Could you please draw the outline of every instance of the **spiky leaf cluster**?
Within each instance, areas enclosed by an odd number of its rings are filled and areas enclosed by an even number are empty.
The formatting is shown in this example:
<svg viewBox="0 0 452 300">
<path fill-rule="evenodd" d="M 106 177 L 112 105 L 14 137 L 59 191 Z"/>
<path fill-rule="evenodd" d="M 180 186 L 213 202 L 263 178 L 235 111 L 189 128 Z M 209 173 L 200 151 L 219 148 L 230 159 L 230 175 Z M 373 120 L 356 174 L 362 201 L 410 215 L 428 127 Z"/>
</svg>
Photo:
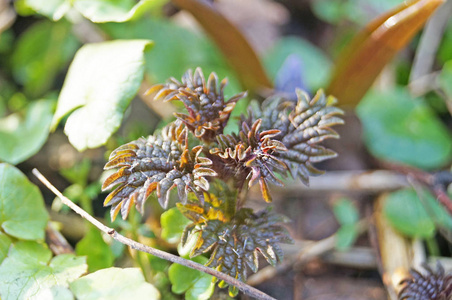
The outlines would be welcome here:
<svg viewBox="0 0 452 300">
<path fill-rule="evenodd" d="M 187 113 L 175 113 L 177 120 L 166 127 L 159 133 L 125 144 L 112 152 L 105 169 L 118 169 L 103 183 L 102 190 L 113 189 L 103 204 L 112 206 L 111 213 L 113 220 L 120 211 L 124 220 L 134 204 L 141 213 L 146 200 L 154 191 L 162 207 L 167 208 L 170 189 L 177 188 L 180 201 L 177 205 L 181 212 L 193 222 L 183 233 L 182 240 L 183 245 L 191 233 L 196 239 L 196 243 L 190 255 L 194 256 L 211 251 L 209 265 L 242 281 L 246 280 L 248 266 L 252 271 L 257 272 L 259 252 L 272 266 L 283 259 L 279 242 L 292 242 L 285 228 L 279 225 L 287 219 L 266 209 L 255 214 L 251 209 L 243 207 L 245 199 L 242 188 L 246 183 L 250 186 L 259 183 L 265 201 L 271 201 L 268 183 L 282 185 L 279 175 L 291 174 L 307 183 L 309 176 L 321 173 L 312 164 L 336 156 L 334 152 L 320 145 L 324 139 L 338 137 L 330 127 L 343 122 L 339 117 L 342 112 L 333 106 L 335 100 L 319 91 L 312 100 L 302 91 L 297 91 L 298 100 L 293 102 L 280 98 L 270 98 L 254 113 L 242 118 L 239 132 L 227 136 L 223 131 L 238 100 L 246 95 L 241 93 L 225 101 L 223 92 L 226 80 L 220 82 L 213 72 L 206 81 L 201 70 L 197 68 L 194 73 L 189 71 L 183 75 L 181 82 L 172 77 L 167 83 L 154 86 L 147 92 L 164 101 L 178 100 L 184 104 Z"/>
<path fill-rule="evenodd" d="M 274 169 L 280 172 L 286 169 L 286 164 L 277 158 L 276 154 L 287 150 L 283 144 L 279 141 L 272 139 L 275 135 L 280 134 L 280 130 L 272 129 L 264 131 L 259 131 L 262 122 L 259 118 L 249 127 L 247 123 L 243 121 L 242 128 L 238 135 L 219 135 L 217 139 L 219 147 L 209 150 L 212 155 L 208 156 L 214 161 L 213 168 L 225 179 L 233 177 L 239 189 L 248 177 L 249 179 L 249 186 L 259 182 L 264 199 L 268 202 L 272 201 L 268 188 L 267 181 L 279 185 L 283 183 L 275 176 Z"/>
<path fill-rule="evenodd" d="M 183 76 L 181 82 L 174 78 L 170 78 L 166 84 L 159 84 L 152 87 L 147 93 L 150 94 L 155 94 L 154 100 L 162 99 L 168 101 L 178 100 L 182 102 L 189 114 L 175 113 L 176 117 L 181 120 L 196 137 L 205 141 L 212 141 L 218 133 L 222 133 L 235 106 L 237 101 L 246 96 L 246 92 L 235 95 L 225 102 L 224 95 L 224 88 L 227 83 L 227 78 L 218 83 L 218 76 L 212 72 L 206 81 L 201 69 L 197 68 L 194 73 L 189 69 Z"/>
<path fill-rule="evenodd" d="M 188 192 L 193 192 L 202 196 L 201 191 L 209 189 L 209 183 L 206 176 L 216 176 L 215 172 L 208 167 L 212 164 L 210 159 L 200 156 L 203 146 L 196 146 L 190 150 L 187 143 L 186 129 L 182 122 L 177 121 L 164 128 L 160 134 L 150 136 L 146 139 L 142 138 L 121 146 L 112 152 L 105 169 L 119 168 L 116 172 L 109 176 L 103 184 L 102 189 L 106 190 L 117 186 L 106 198 L 104 204 L 112 206 L 111 214 L 113 220 L 120 211 L 124 220 L 135 203 L 138 211 L 142 212 L 143 204 L 152 192 L 156 191 L 158 200 L 162 207 L 167 208 L 169 192 L 173 187 L 177 187 L 179 197 L 182 202 L 186 202 Z"/>
<path fill-rule="evenodd" d="M 297 90 L 297 102 L 289 101 L 283 98 L 269 98 L 262 105 L 262 107 L 251 113 L 250 117 L 242 120 L 252 123 L 259 119 L 262 120 L 262 130 L 268 130 L 277 129 L 281 132 L 273 137 L 273 139 L 280 141 L 288 150 L 275 153 L 275 157 L 286 164 L 288 170 L 293 178 L 299 177 L 305 184 L 309 184 L 309 176 L 322 174 L 323 172 L 315 168 L 313 164 L 336 156 L 335 152 L 324 147 L 320 143 L 329 138 L 338 138 L 338 135 L 331 127 L 338 124 L 342 124 L 343 120 L 339 116 L 344 113 L 338 108 L 333 105 L 337 102 L 332 96 L 326 97 L 323 91 L 319 90 L 315 96 L 311 99 L 308 94 L 300 90 Z"/>
<path fill-rule="evenodd" d="M 218 218 L 213 217 L 215 209 L 208 205 L 207 199 L 203 206 L 194 204 L 184 205 L 178 205 L 180 208 L 190 210 L 191 218 L 194 222 L 186 228 L 182 241 L 183 245 L 187 240 L 187 232 L 191 232 L 196 238 L 196 243 L 191 252 L 191 257 L 196 256 L 211 251 L 211 255 L 207 265 L 242 281 L 245 281 L 247 277 L 247 266 L 255 273 L 258 269 L 258 257 L 259 253 L 272 265 L 282 261 L 283 257 L 283 252 L 278 243 L 291 243 L 293 242 L 285 228 L 279 224 L 288 221 L 284 216 L 273 213 L 268 209 L 255 213 L 250 208 L 242 208 L 228 219 L 223 214 Z M 230 291 L 234 294 L 234 290 Z"/>
<path fill-rule="evenodd" d="M 444 269 L 438 261 L 436 271 L 432 270 L 427 264 L 422 265 L 426 271 L 425 275 L 414 269 L 410 270 L 411 277 L 402 281 L 401 284 L 405 285 L 400 291 L 398 296 L 400 300 L 448 300 L 452 299 L 452 274 L 446 274 Z"/>
</svg>

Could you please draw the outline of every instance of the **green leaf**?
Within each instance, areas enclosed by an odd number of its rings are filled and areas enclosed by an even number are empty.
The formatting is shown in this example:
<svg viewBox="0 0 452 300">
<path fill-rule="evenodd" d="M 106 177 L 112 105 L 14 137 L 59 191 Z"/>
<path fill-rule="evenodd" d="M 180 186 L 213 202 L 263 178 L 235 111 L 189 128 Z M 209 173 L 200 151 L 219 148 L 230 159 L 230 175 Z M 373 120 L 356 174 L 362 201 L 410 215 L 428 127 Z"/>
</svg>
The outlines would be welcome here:
<svg viewBox="0 0 452 300">
<path fill-rule="evenodd" d="M 90 228 L 86 235 L 77 243 L 76 248 L 76 254 L 80 256 L 86 256 L 89 272 L 93 272 L 103 268 L 112 267 L 114 260 L 114 256 L 112 251 L 108 244 L 105 243 L 100 232 L 96 227 L 90 226 Z"/>
<path fill-rule="evenodd" d="M 6 235 L 4 233 L 0 232 L 0 265 L 1 263 L 7 255 L 9 248 L 12 242 L 10 238 Z"/>
<path fill-rule="evenodd" d="M 348 249 L 353 245 L 356 240 L 358 236 L 358 231 L 355 225 L 349 224 L 345 225 L 344 225 L 339 228 L 336 234 L 336 249 L 340 251 L 344 251 Z"/>
<path fill-rule="evenodd" d="M 407 164 L 426 169 L 438 168 L 450 162 L 452 145 L 451 136 L 445 127 L 430 109 L 419 99 L 413 99 L 404 88 L 397 88 L 391 91 L 383 92 L 370 92 L 357 107 L 357 113 L 364 127 L 364 142 L 372 154 L 378 158 Z"/>
<path fill-rule="evenodd" d="M 359 213 L 356 207 L 353 202 L 349 199 L 345 198 L 341 198 L 339 199 L 333 203 L 333 211 L 336 218 L 341 225 L 352 225 L 359 221 Z"/>
<path fill-rule="evenodd" d="M 427 213 L 432 219 L 436 226 L 447 230 L 452 231 L 452 217 L 443 206 L 438 201 L 431 193 L 428 189 L 422 189 L 418 197 L 420 200 Z"/>
<path fill-rule="evenodd" d="M 162 228 L 161 237 L 167 241 L 171 243 L 175 243 L 179 242 L 181 237 L 182 233 L 187 225 L 192 222 L 182 214 L 177 207 L 175 207 L 168 210 L 161 215 L 161 224 Z"/>
<path fill-rule="evenodd" d="M 76 257 L 71 254 L 67 254 L 59 255 L 51 259 L 51 251 L 44 246 L 35 242 L 27 241 L 21 241 L 16 244 L 11 246 L 7 257 L 0 266 L 0 292 L 2 300 L 15 299 L 29 299 L 37 294 L 41 291 L 58 285 L 59 286 L 67 287 L 69 283 L 79 277 L 86 272 L 87 268 L 84 257 Z"/>
<path fill-rule="evenodd" d="M 57 75 L 67 64 L 79 46 L 79 43 L 72 33 L 70 24 L 66 22 L 53 23 L 49 21 L 43 21 L 33 25 L 20 36 L 12 56 L 11 64 L 14 77 L 16 81 L 24 85 L 24 89 L 26 94 L 32 97 L 40 97 L 51 88 Z"/>
<path fill-rule="evenodd" d="M 38 152 L 41 148 L 47 139 L 54 105 L 53 100 L 40 100 L 29 103 L 25 111 L 25 116 L 21 117 L 22 113 L 14 113 L 4 118 L 0 119 L 0 139 L 2 142 L 0 149 L 0 160 L 13 164 L 17 164 L 26 160 Z"/>
<path fill-rule="evenodd" d="M 318 18 L 329 23 L 336 24 L 344 20 L 352 21 L 358 24 L 364 25 L 372 18 L 389 10 L 403 2 L 402 0 L 324 0 L 317 0 L 311 2 L 311 6 L 314 13 Z"/>
<path fill-rule="evenodd" d="M 30 10 L 34 11 L 40 14 L 45 16 L 54 21 L 57 21 L 61 19 L 71 7 L 71 2 L 67 0 L 19 0 L 15 2 L 16 9 L 19 5 L 21 11 L 28 15 Z"/>
<path fill-rule="evenodd" d="M 209 299 L 213 292 L 215 284 L 212 281 L 212 276 L 202 272 L 174 263 L 170 267 L 168 271 L 169 276 L 172 286 L 172 291 L 177 294 L 181 294 L 185 292 L 185 299 L 189 300 L 194 299 L 202 300 L 205 299 Z M 202 256 L 198 256 L 191 260 L 203 264 L 207 263 L 207 258 Z"/>
<path fill-rule="evenodd" d="M 296 55 L 302 63 L 300 71 L 303 79 L 310 90 L 314 91 L 323 86 L 328 78 L 331 62 L 321 50 L 305 40 L 295 37 L 285 37 L 280 40 L 270 52 L 265 55 L 265 65 L 269 73 L 274 78 L 286 59 L 291 55 Z"/>
<path fill-rule="evenodd" d="M 123 269 L 119 268 L 106 268 L 78 279 L 70 284 L 70 288 L 78 300 L 115 300 L 130 299 L 137 300 L 160 299 L 160 295 L 157 289 L 149 283 L 145 282 L 144 278 L 140 270 L 136 268 L 127 268 Z"/>
<path fill-rule="evenodd" d="M 452 102 L 452 60 L 447 61 L 443 67 L 443 68 L 439 77 L 440 87 L 442 88 L 446 95 L 448 100 Z"/>
<path fill-rule="evenodd" d="M 138 18 L 144 13 L 149 10 L 156 7 L 160 7 L 168 1 L 166 0 L 142 0 L 137 3 L 136 1 L 132 0 L 74 0 L 74 7 L 86 18 L 96 23 L 113 22 L 124 22 Z"/>
<path fill-rule="evenodd" d="M 100 43 L 84 45 L 77 53 L 71 65 L 65 80 L 64 85 L 59 97 L 57 109 L 51 126 L 54 130 L 63 117 L 70 113 L 65 126 L 65 131 L 72 145 L 80 151 L 90 148 L 95 148 L 105 144 L 110 136 L 119 128 L 126 108 L 139 89 L 144 74 L 144 52 L 153 44 L 146 40 L 118 40 Z"/>
<path fill-rule="evenodd" d="M 419 199 L 416 193 L 413 189 L 404 189 L 389 194 L 384 202 L 383 213 L 393 227 L 400 232 L 410 237 L 416 237 L 425 238 L 432 237 L 435 233 L 435 225 L 434 221 L 427 213 Z"/>
<path fill-rule="evenodd" d="M 16 238 L 29 240 L 44 239 L 45 228 L 48 221 L 48 214 L 45 208 L 42 196 L 38 188 L 27 179 L 25 175 L 21 173 L 18 169 L 8 164 L 0 163 L 0 224 L 4 232 Z"/>
<path fill-rule="evenodd" d="M 79 163 L 77 163 L 73 165 L 73 166 L 69 168 L 65 168 L 60 170 L 61 175 L 65 177 L 69 182 L 80 185 L 80 186 L 85 187 L 87 184 L 91 168 L 91 162 L 89 158 L 85 158 Z"/>
</svg>

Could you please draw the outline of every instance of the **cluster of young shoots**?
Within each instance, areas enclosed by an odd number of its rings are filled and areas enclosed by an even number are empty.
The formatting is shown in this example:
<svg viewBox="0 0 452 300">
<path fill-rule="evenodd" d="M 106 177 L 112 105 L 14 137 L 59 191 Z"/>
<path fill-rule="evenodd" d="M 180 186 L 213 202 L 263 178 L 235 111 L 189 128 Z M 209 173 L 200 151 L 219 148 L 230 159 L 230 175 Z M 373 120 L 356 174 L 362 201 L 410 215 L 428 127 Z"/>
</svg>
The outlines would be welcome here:
<svg viewBox="0 0 452 300">
<path fill-rule="evenodd" d="M 287 177 L 300 178 L 303 183 L 308 184 L 310 176 L 322 174 L 313 164 L 337 156 L 334 152 L 321 145 L 322 140 L 339 137 L 331 127 L 344 121 L 339 117 L 343 112 L 334 106 L 336 100 L 332 97 L 326 97 L 321 90 L 312 98 L 305 92 L 297 90 L 297 101 L 288 100 L 281 96 L 273 96 L 238 120 L 229 118 L 237 102 L 247 95 L 243 92 L 225 100 L 224 95 L 225 79 L 220 82 L 216 74 L 212 73 L 206 80 L 199 67 L 194 73 L 190 70 L 184 74 L 181 81 L 172 78 L 166 83 L 153 86 L 147 93 L 154 95 L 155 100 L 168 101 L 180 101 L 185 107 L 185 113 L 174 113 L 177 119 L 153 135 L 123 145 L 112 152 L 105 169 L 118 169 L 103 183 L 103 190 L 113 189 L 103 204 L 111 206 L 111 216 L 114 220 L 119 213 L 125 219 L 133 205 L 142 214 L 146 200 L 155 192 L 161 206 L 166 209 L 170 201 L 170 191 L 176 188 L 178 197 L 177 208 L 193 222 L 185 228 L 181 243 L 185 244 L 190 235 L 195 235 L 196 243 L 191 252 L 191 257 L 210 251 L 210 260 L 206 264 L 242 281 L 246 280 L 248 266 L 252 271 L 257 272 L 259 252 L 272 266 L 282 260 L 283 253 L 278 243 L 292 241 L 282 224 L 287 221 L 285 217 L 274 213 L 269 209 L 257 212 L 245 207 L 247 190 L 258 182 L 264 201 L 272 202 L 268 184 L 283 185 L 282 179 Z M 239 132 L 225 135 L 224 130 L 228 122 L 239 122 Z M 230 292 L 235 295 L 236 291 L 230 286 Z"/>
</svg>

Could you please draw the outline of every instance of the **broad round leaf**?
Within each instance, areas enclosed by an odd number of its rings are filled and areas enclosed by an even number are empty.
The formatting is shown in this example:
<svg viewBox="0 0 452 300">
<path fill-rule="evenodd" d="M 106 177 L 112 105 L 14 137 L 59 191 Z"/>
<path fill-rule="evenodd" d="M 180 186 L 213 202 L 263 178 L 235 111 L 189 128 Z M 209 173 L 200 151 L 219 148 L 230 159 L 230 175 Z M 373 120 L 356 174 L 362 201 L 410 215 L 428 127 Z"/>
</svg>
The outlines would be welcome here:
<svg viewBox="0 0 452 300">
<path fill-rule="evenodd" d="M 428 238 L 433 236 L 435 232 L 435 224 L 431 217 L 427 213 L 424 207 L 420 201 L 416 193 L 413 189 L 405 189 L 388 194 L 384 203 L 383 212 L 385 216 L 393 227 L 400 232 L 410 237 Z"/>
<path fill-rule="evenodd" d="M 357 112 L 364 128 L 364 139 L 367 147 L 372 154 L 381 159 L 399 162 L 427 169 L 438 168 L 451 161 L 452 140 L 451 136 L 445 127 L 429 108 L 419 99 L 413 99 L 405 89 L 397 88 L 387 92 L 370 92 L 357 107 Z"/>
<path fill-rule="evenodd" d="M 52 118 L 54 102 L 50 100 L 40 100 L 29 103 L 23 118 L 17 113 L 12 114 L 4 118 L 0 119 L 0 139 L 1 143 L 0 152 L 0 160 L 13 164 L 17 164 L 26 160 L 38 152 L 41 148 L 47 139 L 49 132 L 50 123 Z"/>
<path fill-rule="evenodd" d="M 169 276 L 172 286 L 172 291 L 177 294 L 185 293 L 185 299 L 189 300 L 196 299 L 200 300 L 209 299 L 213 292 L 215 284 L 212 281 L 212 276 L 202 272 L 174 263 L 170 267 L 168 271 Z M 194 261 L 203 264 L 207 263 L 207 257 L 199 256 L 192 259 Z"/>
<path fill-rule="evenodd" d="M 79 277 L 87 271 L 87 267 L 84 257 L 76 257 L 71 254 L 65 254 L 57 256 L 51 259 L 52 252 L 44 246 L 35 242 L 27 241 L 21 241 L 16 244 L 11 246 L 7 257 L 0 266 L 0 292 L 2 300 L 29 299 L 46 290 L 52 287 L 57 286 L 68 287 L 69 283 Z"/>
<path fill-rule="evenodd" d="M 125 0 L 121 1 L 115 0 L 74 0 L 74 7 L 86 18 L 96 23 L 111 22 L 124 22 L 138 18 L 146 11 L 155 7 L 159 7 L 164 4 L 167 0 L 142 0 L 137 3 L 135 0 Z"/>
<path fill-rule="evenodd" d="M 57 21 L 62 18 L 71 7 L 71 0 L 18 0 L 15 2 L 19 2 L 22 9 L 25 7 L 34 11 L 49 18 L 54 21 Z M 14 5 L 18 5 L 17 3 Z"/>
<path fill-rule="evenodd" d="M 62 118 L 69 113 L 71 113 L 65 126 L 65 131 L 72 145 L 80 151 L 85 149 L 98 147 L 106 143 L 108 139 L 120 126 L 124 112 L 140 86 L 144 71 L 144 53 L 152 43 L 147 40 L 119 40 L 85 45 L 77 52 L 69 70 L 59 97 L 57 109 L 51 126 L 54 130 Z"/>
<path fill-rule="evenodd" d="M 70 288 L 78 300 L 117 300 L 130 299 L 137 300 L 160 299 L 159 291 L 152 285 L 146 282 L 145 281 L 140 269 L 134 268 L 127 268 L 123 269 L 119 268 L 109 268 L 107 269 L 103 269 L 78 279 L 70 284 Z"/>
<path fill-rule="evenodd" d="M 45 208 L 42 196 L 38 188 L 27 179 L 25 175 L 20 172 L 17 168 L 5 163 L 0 163 L 0 222 L 2 230 L 11 236 L 21 239 L 31 240 L 44 239 L 45 228 L 48 220 L 48 214 Z"/>
<path fill-rule="evenodd" d="M 171 243 L 177 243 L 180 239 L 183 231 L 187 225 L 192 222 L 182 214 L 177 207 L 168 210 L 161 215 L 161 220 L 162 232 L 161 234 L 162 238 Z"/>
<path fill-rule="evenodd" d="M 110 247 L 104 241 L 100 232 L 96 227 L 90 226 L 90 228 L 86 235 L 77 243 L 76 248 L 76 254 L 80 256 L 87 256 L 87 262 L 90 272 L 93 272 L 103 268 L 111 267 L 114 261 L 114 256 L 112 251 Z"/>
</svg>

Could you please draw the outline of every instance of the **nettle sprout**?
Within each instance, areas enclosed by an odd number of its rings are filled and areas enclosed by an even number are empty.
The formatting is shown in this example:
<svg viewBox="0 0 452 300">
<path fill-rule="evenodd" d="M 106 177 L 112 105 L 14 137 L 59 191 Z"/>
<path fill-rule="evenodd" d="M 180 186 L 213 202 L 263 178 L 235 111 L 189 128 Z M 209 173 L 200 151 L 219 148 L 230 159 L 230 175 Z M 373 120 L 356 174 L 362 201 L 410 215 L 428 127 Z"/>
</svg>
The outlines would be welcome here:
<svg viewBox="0 0 452 300">
<path fill-rule="evenodd" d="M 398 297 L 401 300 L 447 300 L 452 299 L 452 274 L 448 273 L 446 275 L 444 268 L 438 261 L 436 270 L 432 270 L 427 264 L 422 265 L 425 270 L 424 274 L 414 269 L 410 270 L 410 277 L 405 279 L 401 282 L 404 286 L 400 291 Z"/>
<path fill-rule="evenodd" d="M 103 190 L 114 188 L 103 204 L 111 206 L 112 220 L 121 212 L 122 219 L 126 219 L 132 206 L 142 213 L 145 200 L 155 192 L 161 207 L 167 208 L 171 189 L 176 188 L 179 202 L 176 207 L 193 222 L 185 228 L 181 243 L 186 244 L 189 235 L 196 234 L 196 243 L 191 252 L 191 257 L 211 251 L 211 257 L 207 264 L 242 281 L 246 280 L 246 265 L 255 273 L 258 268 L 258 252 L 273 266 L 282 260 L 283 253 L 278 243 L 292 241 L 282 224 L 288 219 L 268 209 L 258 212 L 244 206 L 246 199 L 244 195 L 249 187 L 258 182 L 264 201 L 271 202 L 269 184 L 283 185 L 282 179 L 290 175 L 308 185 L 310 176 L 322 174 L 313 164 L 336 156 L 335 152 L 322 146 L 321 142 L 329 138 L 338 138 L 338 134 L 330 127 L 344 123 L 340 117 L 342 111 L 334 106 L 336 100 L 332 97 L 326 97 L 321 89 L 312 99 L 304 92 L 297 90 L 297 101 L 288 100 L 282 97 L 272 97 L 264 101 L 260 107 L 253 109 L 239 120 L 239 132 L 225 135 L 224 130 L 228 122 L 238 122 L 229 118 L 238 100 L 246 96 L 245 92 L 225 100 L 223 90 L 227 83 L 226 78 L 219 83 L 216 73 L 211 73 L 207 81 L 199 67 L 194 73 L 190 70 L 183 75 L 181 82 L 171 77 L 166 84 L 154 85 L 148 92 L 155 100 L 180 101 L 185 107 L 186 113 L 174 113 L 177 119 L 155 134 L 123 145 L 112 152 L 105 169 L 117 168 L 116 172 L 104 181 Z M 234 287 L 230 287 L 231 294 L 238 292 Z"/>
</svg>

